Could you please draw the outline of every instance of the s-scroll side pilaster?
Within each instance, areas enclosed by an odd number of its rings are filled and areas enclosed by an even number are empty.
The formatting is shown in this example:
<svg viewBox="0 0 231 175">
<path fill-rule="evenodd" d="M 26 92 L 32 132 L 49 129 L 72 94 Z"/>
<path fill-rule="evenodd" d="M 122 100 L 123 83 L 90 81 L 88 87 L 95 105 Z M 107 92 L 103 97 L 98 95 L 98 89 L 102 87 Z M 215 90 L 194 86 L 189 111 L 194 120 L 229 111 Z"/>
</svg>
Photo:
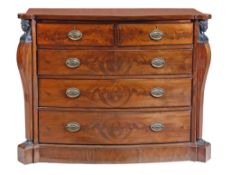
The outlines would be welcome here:
<svg viewBox="0 0 231 175">
<path fill-rule="evenodd" d="M 22 20 L 21 22 L 21 26 L 24 33 L 23 34 L 20 38 L 20 40 L 17 51 L 17 63 L 19 71 L 21 78 L 24 93 L 24 97 L 25 117 L 26 133 L 26 137 L 27 141 L 31 141 L 33 142 L 33 111 L 32 90 L 32 44 L 31 25 L 31 21 L 29 20 Z"/>
<path fill-rule="evenodd" d="M 208 20 L 200 20 L 198 23 L 199 30 L 198 37 L 197 56 L 197 110 L 198 108 L 197 113 L 197 140 L 203 139 L 202 138 L 202 132 L 203 114 L 203 109 L 204 93 L 205 85 L 210 64 L 211 58 L 211 52 L 209 42 L 209 40 L 205 33 L 207 31 L 208 27 Z"/>
</svg>

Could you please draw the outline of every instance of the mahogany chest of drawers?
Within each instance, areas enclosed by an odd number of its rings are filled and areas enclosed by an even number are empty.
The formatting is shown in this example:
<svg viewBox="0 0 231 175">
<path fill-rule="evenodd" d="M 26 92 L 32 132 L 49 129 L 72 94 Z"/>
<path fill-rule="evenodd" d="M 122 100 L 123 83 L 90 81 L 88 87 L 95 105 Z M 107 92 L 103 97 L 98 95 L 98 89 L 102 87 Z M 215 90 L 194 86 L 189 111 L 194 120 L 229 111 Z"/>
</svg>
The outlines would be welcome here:
<svg viewBox="0 0 231 175">
<path fill-rule="evenodd" d="M 120 163 L 143 162 L 170 161 L 184 160 L 205 161 L 210 158 L 210 144 L 202 139 L 203 92 L 210 60 L 210 48 L 205 33 L 207 29 L 207 21 L 211 16 L 192 9 L 29 9 L 27 13 L 19 15 L 24 33 L 21 37 L 17 53 L 17 60 L 24 90 L 25 108 L 26 141 L 18 146 L 18 158 L 23 164 L 38 162 L 99 163 Z"/>
</svg>

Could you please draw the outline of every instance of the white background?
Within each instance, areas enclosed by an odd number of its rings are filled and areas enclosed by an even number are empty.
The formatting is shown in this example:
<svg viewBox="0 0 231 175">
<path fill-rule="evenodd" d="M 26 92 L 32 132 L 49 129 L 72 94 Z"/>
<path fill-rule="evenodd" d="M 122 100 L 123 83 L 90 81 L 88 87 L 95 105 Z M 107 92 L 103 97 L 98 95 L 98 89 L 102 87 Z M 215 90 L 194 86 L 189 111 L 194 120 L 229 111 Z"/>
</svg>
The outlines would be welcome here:
<svg viewBox="0 0 231 175">
<path fill-rule="evenodd" d="M 230 121 L 231 97 L 230 93 L 231 89 L 231 62 L 230 53 L 231 49 L 230 44 L 231 39 L 230 14 L 229 0 L 161 0 L 157 1 L 153 0 L 84 0 L 79 1 L 67 0 L 52 1 L 42 0 L 2 0 L 0 3 L 0 50 L 0 100 L 1 104 L 0 117 L 0 174 L 34 175 L 51 174 L 65 175 L 84 174 L 116 175 L 121 174 L 143 175 L 154 174 L 163 175 L 169 174 L 173 175 L 212 174 L 231 174 L 231 169 L 230 167 L 231 145 L 230 137 L 231 129 Z M 144 7 L 154 8 L 161 7 L 178 8 L 182 7 L 195 8 L 203 12 L 211 13 L 213 16 L 209 23 L 209 28 L 206 35 L 209 35 L 212 52 L 212 60 L 206 85 L 205 93 L 203 138 L 212 144 L 212 159 L 206 163 L 191 162 L 155 163 L 138 164 L 108 165 L 68 164 L 62 164 L 40 163 L 27 165 L 25 166 L 17 161 L 17 145 L 25 140 L 24 133 L 24 115 L 23 96 L 20 77 L 17 69 L 16 60 L 16 50 L 19 38 L 22 33 L 20 26 L 20 21 L 17 17 L 17 13 L 26 11 L 30 7 L 42 7 L 53 8 L 51 7 L 68 8 L 100 8 L 107 7 L 114 8 L 118 7 L 123 8 L 146 8 Z"/>
</svg>

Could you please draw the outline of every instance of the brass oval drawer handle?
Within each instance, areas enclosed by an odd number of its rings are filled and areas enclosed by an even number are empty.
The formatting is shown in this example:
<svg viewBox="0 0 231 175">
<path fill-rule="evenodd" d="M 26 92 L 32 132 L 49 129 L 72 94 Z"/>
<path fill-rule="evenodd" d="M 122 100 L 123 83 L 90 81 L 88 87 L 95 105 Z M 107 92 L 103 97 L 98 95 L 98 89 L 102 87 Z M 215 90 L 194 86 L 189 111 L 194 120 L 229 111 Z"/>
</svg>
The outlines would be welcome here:
<svg viewBox="0 0 231 175">
<path fill-rule="evenodd" d="M 165 66 L 165 60 L 163 58 L 159 57 L 160 58 L 153 58 L 151 62 L 151 65 L 155 68 L 161 68 Z"/>
<path fill-rule="evenodd" d="M 75 29 L 71 31 L 68 33 L 68 38 L 72 40 L 76 41 L 81 39 L 83 34 L 82 33 L 81 31 Z"/>
<path fill-rule="evenodd" d="M 77 88 L 71 87 L 73 88 L 68 88 L 66 91 L 66 96 L 70 98 L 76 98 L 80 96 L 80 90 Z"/>
<path fill-rule="evenodd" d="M 164 125 L 162 123 L 158 122 L 159 123 L 154 123 L 150 125 L 151 130 L 154 132 L 159 132 L 163 130 L 164 129 Z"/>
<path fill-rule="evenodd" d="M 160 31 L 156 26 L 156 29 L 155 29 L 149 34 L 151 39 L 157 41 L 161 40 L 163 38 L 164 34 L 162 31 Z"/>
<path fill-rule="evenodd" d="M 76 122 L 70 122 L 65 125 L 65 129 L 70 132 L 78 132 L 80 129 L 80 124 Z"/>
<path fill-rule="evenodd" d="M 77 58 L 68 58 L 66 61 L 66 66 L 70 68 L 76 68 L 80 66 L 80 60 Z"/>
<path fill-rule="evenodd" d="M 153 88 L 151 91 L 151 95 L 154 97 L 158 98 L 163 96 L 165 92 L 166 91 L 162 88 Z"/>
</svg>

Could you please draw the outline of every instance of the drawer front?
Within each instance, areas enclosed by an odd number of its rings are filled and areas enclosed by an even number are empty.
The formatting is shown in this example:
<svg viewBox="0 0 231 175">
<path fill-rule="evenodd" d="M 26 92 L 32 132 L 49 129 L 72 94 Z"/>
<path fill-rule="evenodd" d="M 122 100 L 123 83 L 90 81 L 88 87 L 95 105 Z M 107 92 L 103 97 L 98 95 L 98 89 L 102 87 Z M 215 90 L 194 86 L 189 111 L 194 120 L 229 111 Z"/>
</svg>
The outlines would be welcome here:
<svg viewBox="0 0 231 175">
<path fill-rule="evenodd" d="M 191 74 L 192 60 L 192 50 L 157 50 L 153 51 L 149 50 L 143 51 L 105 51 L 93 50 L 85 51 L 81 50 L 77 51 L 69 50 L 38 50 L 38 73 L 41 75 L 93 75 L 91 76 L 100 75 L 139 75 L 172 74 Z"/>
<path fill-rule="evenodd" d="M 193 38 L 193 25 L 192 23 L 188 23 L 186 24 L 121 24 L 118 26 L 119 34 L 119 45 L 126 46 L 148 45 L 152 45 L 173 44 L 192 44 Z"/>
<path fill-rule="evenodd" d="M 185 142 L 190 140 L 190 111 L 170 112 L 71 112 L 39 111 L 39 138 L 41 143 L 88 144 L 130 144 L 153 143 L 180 142 Z"/>
<path fill-rule="evenodd" d="M 132 108 L 143 107 L 186 106 L 191 106 L 191 79 L 181 78 L 183 79 L 128 79 L 106 80 L 74 80 L 52 79 L 39 79 L 39 105 L 42 106 L 75 107 L 112 108 Z"/>
<path fill-rule="evenodd" d="M 109 24 L 43 24 L 41 23 L 37 25 L 37 36 L 38 44 L 51 45 L 53 44 L 58 45 L 68 45 L 87 46 L 110 46 L 114 44 L 114 38 L 113 25 Z"/>
</svg>

